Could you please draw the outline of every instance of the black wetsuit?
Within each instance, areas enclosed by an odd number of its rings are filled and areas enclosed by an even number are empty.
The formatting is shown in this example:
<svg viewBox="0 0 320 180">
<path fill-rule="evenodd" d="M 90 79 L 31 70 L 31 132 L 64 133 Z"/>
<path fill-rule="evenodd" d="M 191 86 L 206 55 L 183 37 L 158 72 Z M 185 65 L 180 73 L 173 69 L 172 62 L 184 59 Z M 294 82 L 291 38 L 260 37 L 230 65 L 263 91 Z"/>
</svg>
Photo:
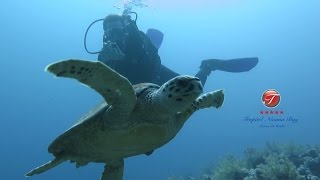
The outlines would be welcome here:
<svg viewBox="0 0 320 180">
<path fill-rule="evenodd" d="M 160 85 L 166 82 L 170 79 L 179 75 L 179 74 L 173 71 L 161 64 L 161 60 L 158 54 L 158 50 L 153 45 L 149 38 L 141 31 L 134 29 L 129 30 L 129 37 L 126 49 L 123 53 L 125 54 L 125 58 L 121 60 L 110 60 L 106 61 L 107 54 L 103 50 L 99 53 L 98 60 L 103 62 L 118 72 L 122 75 L 128 78 L 131 83 L 134 84 L 147 82 L 154 83 Z M 204 86 L 208 74 L 201 70 L 196 75 L 201 81 Z"/>
</svg>

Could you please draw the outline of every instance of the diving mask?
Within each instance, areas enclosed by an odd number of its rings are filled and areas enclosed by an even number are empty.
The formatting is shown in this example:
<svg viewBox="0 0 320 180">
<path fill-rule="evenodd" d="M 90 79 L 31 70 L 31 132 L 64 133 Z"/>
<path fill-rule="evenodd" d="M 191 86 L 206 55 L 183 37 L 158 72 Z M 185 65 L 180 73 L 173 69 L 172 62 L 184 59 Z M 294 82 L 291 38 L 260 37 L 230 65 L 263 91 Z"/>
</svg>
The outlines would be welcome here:
<svg viewBox="0 0 320 180">
<path fill-rule="evenodd" d="M 104 39 L 104 43 L 110 41 L 117 44 L 122 51 L 124 51 L 126 47 L 127 40 L 128 34 L 125 29 L 121 21 L 115 21 L 107 23 L 104 29 L 105 30 Z"/>
</svg>

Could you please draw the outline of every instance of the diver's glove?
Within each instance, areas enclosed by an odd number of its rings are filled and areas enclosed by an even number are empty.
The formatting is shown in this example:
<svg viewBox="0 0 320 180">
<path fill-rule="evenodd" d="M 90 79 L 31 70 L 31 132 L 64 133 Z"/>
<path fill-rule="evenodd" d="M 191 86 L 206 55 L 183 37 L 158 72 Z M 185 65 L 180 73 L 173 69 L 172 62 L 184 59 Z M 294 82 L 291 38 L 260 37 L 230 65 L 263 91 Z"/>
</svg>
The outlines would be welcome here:
<svg viewBox="0 0 320 180">
<path fill-rule="evenodd" d="M 105 54 L 106 61 L 113 60 L 123 60 L 125 56 L 125 54 L 121 51 L 119 47 L 115 42 L 108 41 L 105 43 L 104 44 L 102 52 Z"/>
</svg>

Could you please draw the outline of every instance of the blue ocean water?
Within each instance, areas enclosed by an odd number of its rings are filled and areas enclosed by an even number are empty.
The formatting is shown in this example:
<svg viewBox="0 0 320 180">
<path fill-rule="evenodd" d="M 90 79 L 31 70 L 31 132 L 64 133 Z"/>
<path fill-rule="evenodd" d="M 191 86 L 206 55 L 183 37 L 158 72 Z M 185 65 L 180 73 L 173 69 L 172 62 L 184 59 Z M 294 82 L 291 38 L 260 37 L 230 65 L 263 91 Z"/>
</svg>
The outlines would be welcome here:
<svg viewBox="0 0 320 180">
<path fill-rule="evenodd" d="M 208 79 L 204 91 L 209 91 L 221 88 L 225 89 L 225 103 L 221 109 L 208 109 L 200 111 L 191 117 L 179 134 L 168 144 L 158 149 L 150 156 L 143 155 L 126 159 L 124 179 L 137 180 L 162 180 L 171 175 L 196 175 L 201 169 L 214 162 L 227 153 L 239 155 L 248 147 L 261 147 L 268 141 L 276 141 L 282 143 L 293 141 L 300 144 L 319 144 L 319 136 L 320 121 L 318 112 L 320 96 L 318 91 L 319 87 L 320 31 L 320 2 L 316 0 L 285 0 L 280 2 L 275 0 L 230 0 L 226 1 L 218 0 L 213 1 L 205 0 L 195 2 L 171 1 L 167 0 L 162 2 L 144 1 L 150 6 L 142 8 L 134 6 L 133 10 L 138 12 L 138 27 L 145 32 L 150 27 L 160 29 L 166 36 L 159 52 L 163 63 L 178 73 L 192 75 L 196 73 L 201 60 L 211 58 L 227 59 L 256 56 L 260 60 L 257 67 L 246 73 L 213 72 Z M 12 0 L 1 2 L 0 11 L 1 26 L 0 30 L 1 68 L 0 74 L 2 78 L 0 92 L 1 101 L 0 152 L 0 167 L 1 180 L 25 180 L 24 174 L 31 169 L 52 159 L 51 155 L 47 153 L 47 147 L 53 139 L 63 132 L 91 108 L 101 101 L 101 96 L 71 79 L 56 79 L 50 74 L 44 72 L 44 66 L 61 59 L 76 58 L 96 60 L 98 56 L 87 54 L 83 47 L 83 36 L 88 25 L 93 21 L 110 13 L 122 13 L 123 1 L 83 0 L 79 1 L 73 0 L 68 1 Z M 271 110 L 264 107 L 261 101 L 261 96 L 264 91 L 271 88 L 278 90 L 281 95 L 281 103 L 274 109 L 285 112 L 281 117 L 298 119 L 297 123 L 283 122 L 284 127 L 261 128 L 259 122 L 246 122 L 244 117 L 271 117 L 267 115 L 261 115 L 260 111 Z M 102 164 L 93 164 L 77 169 L 71 163 L 65 163 L 45 173 L 29 178 L 34 180 L 41 179 L 51 180 L 58 179 L 99 179 L 103 168 Z M 102 27 L 97 23 L 90 32 L 88 38 L 88 47 L 93 50 L 100 50 L 102 43 Z M 118 10 L 114 5 L 120 6 Z"/>
</svg>

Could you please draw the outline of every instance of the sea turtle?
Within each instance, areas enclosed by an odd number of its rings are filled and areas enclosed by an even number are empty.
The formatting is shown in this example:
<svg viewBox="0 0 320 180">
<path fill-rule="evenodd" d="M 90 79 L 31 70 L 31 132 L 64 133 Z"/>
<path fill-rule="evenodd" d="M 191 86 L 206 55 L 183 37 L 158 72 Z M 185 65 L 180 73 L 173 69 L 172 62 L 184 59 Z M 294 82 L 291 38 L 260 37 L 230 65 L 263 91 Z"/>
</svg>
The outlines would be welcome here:
<svg viewBox="0 0 320 180">
<path fill-rule="evenodd" d="M 39 174 L 52 168 L 67 160 L 76 163 L 76 167 L 83 166 L 91 162 L 106 164 L 101 180 L 121 180 L 123 175 L 124 159 L 128 157 L 143 154 L 150 154 L 156 149 L 167 143 L 176 136 L 186 121 L 196 110 L 209 107 L 214 107 L 218 108 L 223 104 L 224 96 L 223 90 L 219 90 L 200 95 L 203 91 L 200 80 L 196 77 L 184 75 L 173 78 L 161 86 L 149 83 L 144 83 L 132 86 L 128 80 L 109 67 L 100 62 L 70 59 L 51 64 L 46 67 L 46 71 L 53 73 L 58 77 L 64 77 L 76 79 L 82 83 L 89 86 L 98 92 L 106 100 L 91 111 L 65 132 L 54 140 L 48 148 L 48 151 L 54 155 L 54 159 L 43 165 L 32 170 L 25 175 L 28 176 Z"/>
</svg>

